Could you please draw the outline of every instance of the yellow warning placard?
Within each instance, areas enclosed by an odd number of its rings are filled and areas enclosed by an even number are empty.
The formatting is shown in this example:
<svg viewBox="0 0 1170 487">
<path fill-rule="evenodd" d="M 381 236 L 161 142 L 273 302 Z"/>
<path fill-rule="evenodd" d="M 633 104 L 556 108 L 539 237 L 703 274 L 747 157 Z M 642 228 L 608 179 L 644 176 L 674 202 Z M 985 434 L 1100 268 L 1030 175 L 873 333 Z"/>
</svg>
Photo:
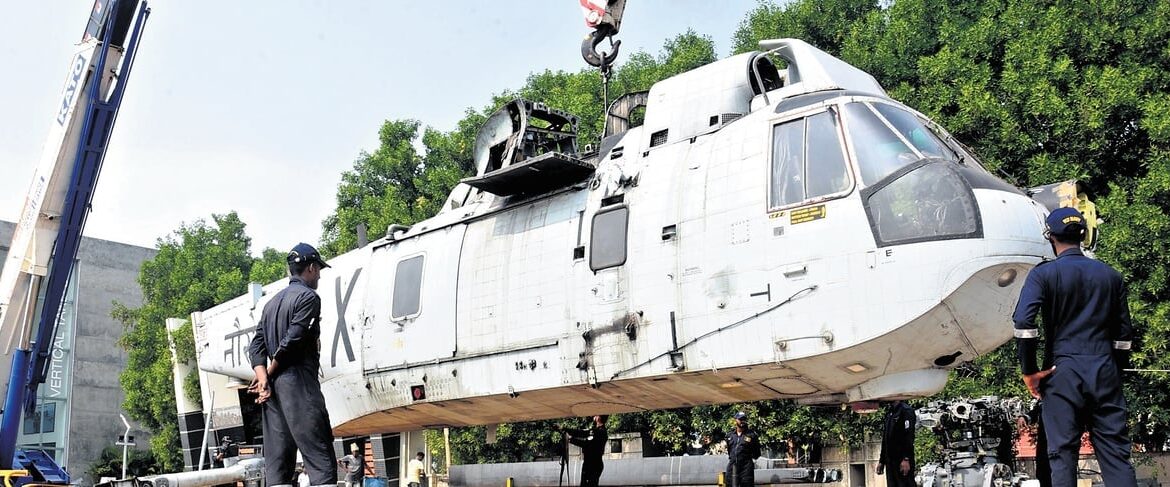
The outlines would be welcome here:
<svg viewBox="0 0 1170 487">
<path fill-rule="evenodd" d="M 826 210 L 825 205 L 817 205 L 817 206 L 795 209 L 790 212 L 790 224 L 796 224 L 803 223 L 825 218 L 826 214 Z"/>
</svg>

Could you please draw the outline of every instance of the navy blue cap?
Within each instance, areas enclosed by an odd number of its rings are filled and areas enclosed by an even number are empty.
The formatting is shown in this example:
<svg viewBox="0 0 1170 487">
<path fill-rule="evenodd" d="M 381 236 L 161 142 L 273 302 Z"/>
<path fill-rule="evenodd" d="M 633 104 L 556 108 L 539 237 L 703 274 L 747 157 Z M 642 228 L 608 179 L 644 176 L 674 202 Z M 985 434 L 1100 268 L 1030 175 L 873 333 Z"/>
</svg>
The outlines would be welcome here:
<svg viewBox="0 0 1170 487">
<path fill-rule="evenodd" d="M 321 257 L 317 250 L 312 246 L 306 243 L 299 243 L 290 251 L 287 257 L 288 264 L 305 262 L 310 263 L 317 262 L 322 268 L 326 268 L 330 267 Z"/>
<path fill-rule="evenodd" d="M 735 412 L 734 419 L 740 420 L 744 420 L 747 418 L 747 414 L 742 411 L 740 411 L 736 413 Z"/>
<path fill-rule="evenodd" d="M 1083 232 L 1087 227 L 1084 217 L 1078 210 L 1068 207 L 1063 207 L 1052 211 L 1046 220 L 1046 225 L 1050 233 L 1054 235 L 1067 236 L 1076 236 Z"/>
</svg>

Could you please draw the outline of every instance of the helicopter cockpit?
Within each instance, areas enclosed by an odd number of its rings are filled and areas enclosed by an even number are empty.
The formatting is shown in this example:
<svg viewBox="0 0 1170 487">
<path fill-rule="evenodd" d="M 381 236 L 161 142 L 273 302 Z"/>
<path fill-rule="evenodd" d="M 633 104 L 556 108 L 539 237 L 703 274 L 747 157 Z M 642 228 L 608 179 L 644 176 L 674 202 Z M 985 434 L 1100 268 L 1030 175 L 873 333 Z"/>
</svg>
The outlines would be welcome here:
<svg viewBox="0 0 1170 487">
<path fill-rule="evenodd" d="M 982 236 L 982 224 L 970 179 L 999 181 L 987 173 L 969 153 L 942 133 L 911 112 L 895 105 L 874 100 L 849 102 L 842 106 L 845 126 L 856 161 L 858 174 L 865 187 L 861 194 L 878 246 L 958 238 L 977 238 Z M 1000 186 L 1015 192 L 1019 191 L 1000 180 Z"/>
<path fill-rule="evenodd" d="M 782 102 L 776 111 L 799 114 L 795 117 L 782 116 L 772 129 L 771 185 L 768 206 L 774 211 L 848 196 L 857 186 L 878 247 L 926 241 L 981 237 L 983 229 L 973 188 L 995 189 L 1021 194 L 1020 190 L 988 173 L 964 147 L 924 117 L 885 97 L 840 90 L 834 95 L 825 92 L 802 95 Z"/>
</svg>

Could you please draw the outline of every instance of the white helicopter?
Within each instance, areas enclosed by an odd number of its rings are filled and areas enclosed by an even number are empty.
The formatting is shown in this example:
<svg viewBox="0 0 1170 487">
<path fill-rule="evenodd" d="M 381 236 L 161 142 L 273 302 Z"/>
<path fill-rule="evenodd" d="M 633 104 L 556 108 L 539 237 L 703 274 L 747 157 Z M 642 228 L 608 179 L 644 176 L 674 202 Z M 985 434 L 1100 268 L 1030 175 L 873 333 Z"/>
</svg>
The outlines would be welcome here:
<svg viewBox="0 0 1170 487">
<path fill-rule="evenodd" d="M 323 388 L 336 435 L 343 436 L 780 398 L 810 403 L 836 403 L 927 396 L 944 388 L 950 368 L 991 351 L 1012 337 L 1010 317 L 1024 274 L 1052 251 L 1042 236 L 1043 218 L 1055 206 L 1076 205 L 1089 212 L 1092 205 L 1071 181 L 1037 190 L 1044 203 L 986 171 L 972 153 L 927 117 L 889 98 L 872 76 L 797 39 L 761 41 L 761 50 L 730 57 L 657 83 L 648 92 L 619 99 L 610 109 L 611 132 L 596 151 L 578 151 L 574 116 L 519 99 L 489 117 L 475 143 L 478 173 L 455 187 L 440 214 L 410 227 L 392 226 L 385 237 L 331 260 L 321 279 Z M 281 280 L 193 316 L 200 369 L 244 380 L 252 379 L 246 349 L 265 300 L 286 284 Z M 644 104 L 644 124 L 628 128 L 630 111 Z"/>
</svg>

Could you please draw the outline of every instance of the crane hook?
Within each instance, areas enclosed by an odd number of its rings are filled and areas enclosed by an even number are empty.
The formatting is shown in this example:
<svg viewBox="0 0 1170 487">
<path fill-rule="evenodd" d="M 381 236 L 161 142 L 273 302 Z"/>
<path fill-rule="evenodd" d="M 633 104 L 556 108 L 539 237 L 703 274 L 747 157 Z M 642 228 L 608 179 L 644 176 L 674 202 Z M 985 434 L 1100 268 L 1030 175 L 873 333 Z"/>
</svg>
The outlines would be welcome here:
<svg viewBox="0 0 1170 487">
<path fill-rule="evenodd" d="M 582 43 L 581 48 L 582 56 L 587 63 L 593 66 L 608 68 L 617 57 L 621 41 L 614 41 L 611 39 L 612 51 L 608 53 L 598 53 L 597 46 L 607 38 L 611 38 L 616 32 L 607 24 L 599 24 L 597 29 L 586 36 Z"/>
</svg>

